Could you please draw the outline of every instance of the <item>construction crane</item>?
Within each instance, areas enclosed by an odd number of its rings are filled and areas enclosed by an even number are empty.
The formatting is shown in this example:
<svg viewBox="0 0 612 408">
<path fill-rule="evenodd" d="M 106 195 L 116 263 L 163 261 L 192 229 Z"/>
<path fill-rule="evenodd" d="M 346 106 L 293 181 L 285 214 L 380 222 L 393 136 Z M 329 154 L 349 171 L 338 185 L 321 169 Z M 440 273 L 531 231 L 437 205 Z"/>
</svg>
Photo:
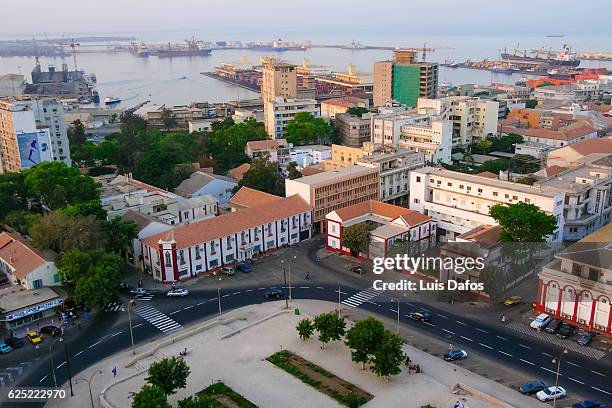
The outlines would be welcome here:
<svg viewBox="0 0 612 408">
<path fill-rule="evenodd" d="M 400 49 L 407 50 L 416 52 L 420 52 L 422 55 L 422 61 L 426 63 L 426 57 L 428 52 L 434 52 L 439 49 L 455 49 L 452 47 L 438 47 L 436 48 L 428 47 L 425 43 L 422 48 L 402 48 Z"/>
<path fill-rule="evenodd" d="M 74 65 L 74 69 L 76 73 L 78 71 L 77 66 L 76 47 L 80 46 L 80 43 L 76 43 L 73 38 L 69 43 L 65 43 L 62 45 L 68 46 L 72 49 L 72 53 Z"/>
</svg>

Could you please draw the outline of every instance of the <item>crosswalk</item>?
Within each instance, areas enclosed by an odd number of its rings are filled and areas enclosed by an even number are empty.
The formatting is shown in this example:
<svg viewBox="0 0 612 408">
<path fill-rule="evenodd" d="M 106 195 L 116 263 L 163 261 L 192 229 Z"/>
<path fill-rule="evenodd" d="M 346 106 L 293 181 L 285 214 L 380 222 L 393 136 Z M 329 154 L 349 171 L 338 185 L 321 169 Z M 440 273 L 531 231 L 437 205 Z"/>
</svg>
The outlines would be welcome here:
<svg viewBox="0 0 612 408">
<path fill-rule="evenodd" d="M 134 296 L 133 300 L 138 301 L 150 301 L 153 299 L 153 295 L 149 294 L 145 295 L 138 295 Z"/>
<path fill-rule="evenodd" d="M 103 309 L 104 311 L 109 312 L 116 312 L 120 310 L 122 306 L 122 303 L 120 302 L 108 302 Z"/>
<path fill-rule="evenodd" d="M 369 288 L 353 295 L 342 301 L 341 300 L 341 304 L 352 307 L 357 307 L 364 303 L 369 301 L 379 295 L 381 292 L 376 290 L 373 288 Z"/>
<path fill-rule="evenodd" d="M 149 305 L 144 305 L 146 306 L 141 306 L 134 309 L 137 314 L 161 331 L 165 333 L 180 329 L 182 326 L 172 319 L 166 315 L 162 313 L 153 307 Z"/>
<path fill-rule="evenodd" d="M 506 326 L 513 330 L 542 340 L 572 351 L 598 360 L 602 358 L 607 353 L 588 346 L 583 346 L 577 343 L 575 339 L 560 339 L 554 335 L 543 331 L 538 331 L 518 322 L 511 322 Z"/>
</svg>

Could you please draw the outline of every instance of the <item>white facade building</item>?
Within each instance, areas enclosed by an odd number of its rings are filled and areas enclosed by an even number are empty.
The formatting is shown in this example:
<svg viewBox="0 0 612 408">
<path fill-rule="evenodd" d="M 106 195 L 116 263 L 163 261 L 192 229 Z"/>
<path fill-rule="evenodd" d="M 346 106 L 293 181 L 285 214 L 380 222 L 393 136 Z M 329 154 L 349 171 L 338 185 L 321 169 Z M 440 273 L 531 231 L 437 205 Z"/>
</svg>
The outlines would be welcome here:
<svg viewBox="0 0 612 408">
<path fill-rule="evenodd" d="M 409 111 L 404 107 L 384 107 L 379 109 L 379 115 L 372 115 L 370 128 L 371 132 L 371 142 L 380 145 L 397 145 L 401 137 L 401 127 L 405 125 L 414 125 L 418 124 L 427 125 L 430 119 L 429 115 L 425 114 L 420 114 L 415 111 Z"/>
<path fill-rule="evenodd" d="M 0 273 L 4 273 L 13 285 L 19 285 L 28 290 L 40 288 L 44 286 L 53 286 L 61 284 L 58 269 L 54 262 L 56 254 L 50 251 L 44 252 L 36 249 L 17 235 L 3 232 L 0 235 Z"/>
<path fill-rule="evenodd" d="M 320 110 L 315 99 L 288 99 L 280 97 L 277 97 L 273 102 L 266 104 L 265 119 L 267 123 L 273 124 L 274 134 L 274 139 L 279 139 L 284 137 L 284 133 L 288 122 L 294 119 L 296 113 L 306 112 L 311 114 L 315 117 L 320 117 Z"/>
<path fill-rule="evenodd" d="M 401 147 L 411 151 L 423 153 L 427 162 L 432 163 L 442 162 L 447 163 L 451 163 L 452 139 L 452 122 L 447 119 L 442 121 L 433 121 L 429 124 L 409 124 L 401 126 L 401 139 L 398 144 Z"/>
<path fill-rule="evenodd" d="M 292 147 L 290 154 L 290 162 L 296 162 L 299 169 L 324 162 L 326 160 L 331 159 L 332 154 L 332 150 L 331 146 L 319 145 L 307 145 L 305 146 Z"/>
<path fill-rule="evenodd" d="M 495 221 L 489 214 L 489 210 L 493 205 L 501 203 L 511 204 L 521 202 L 534 204 L 547 213 L 556 217 L 558 229 L 550 238 L 551 243 L 563 240 L 564 224 L 564 192 L 544 191 L 537 187 L 474 175 L 466 174 L 433 167 L 425 167 L 411 172 L 410 179 L 410 209 L 418 211 L 433 218 L 438 224 L 438 235 L 443 240 L 451 239 L 478 226 L 491 225 L 496 225 Z"/>
</svg>

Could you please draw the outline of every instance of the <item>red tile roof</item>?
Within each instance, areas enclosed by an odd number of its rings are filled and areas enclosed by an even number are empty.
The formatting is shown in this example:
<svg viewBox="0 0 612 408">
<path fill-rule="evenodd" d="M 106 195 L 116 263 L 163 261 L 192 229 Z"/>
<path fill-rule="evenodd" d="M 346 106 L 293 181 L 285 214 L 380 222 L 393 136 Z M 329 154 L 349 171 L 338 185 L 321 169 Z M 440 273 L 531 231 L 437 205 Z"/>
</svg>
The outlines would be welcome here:
<svg viewBox="0 0 612 408">
<path fill-rule="evenodd" d="M 20 279 L 25 278 L 27 274 L 49 261 L 41 254 L 29 245 L 22 241 L 20 237 L 3 231 L 0 235 L 0 258 L 14 269 L 13 275 Z"/>
<path fill-rule="evenodd" d="M 159 240 L 163 240 L 173 236 L 178 248 L 186 248 L 220 238 L 252 228 L 309 211 L 313 209 L 298 195 L 288 197 L 264 204 L 211 218 L 176 228 L 168 232 L 163 232 L 141 240 L 146 245 L 156 248 Z"/>
<path fill-rule="evenodd" d="M 567 169 L 567 167 L 557 166 L 559 165 L 554 165 L 544 169 L 545 175 L 546 177 L 550 177 L 555 175 Z"/>
<path fill-rule="evenodd" d="M 579 121 L 577 122 L 562 128 L 555 130 L 540 128 L 519 128 L 512 126 L 502 126 L 502 131 L 506 133 L 515 133 L 524 136 L 548 139 L 571 141 L 580 137 L 588 135 L 598 131 L 592 125 L 585 121 Z"/>
<path fill-rule="evenodd" d="M 570 145 L 569 147 L 580 154 L 584 156 L 595 153 L 612 153 L 612 139 L 600 138 L 592 138 L 594 139 L 589 139 Z M 552 151 L 551 156 L 555 154 Z"/>
<path fill-rule="evenodd" d="M 477 174 L 475 175 L 479 176 L 493 179 L 497 179 L 498 177 L 496 174 L 488 171 L 484 171 Z"/>
<path fill-rule="evenodd" d="M 230 200 L 230 204 L 233 206 L 236 206 L 244 208 L 248 208 L 270 203 L 277 201 L 283 198 L 275 195 L 253 189 L 243 186 L 238 191 Z"/>
<path fill-rule="evenodd" d="M 316 166 L 311 166 L 305 167 L 300 171 L 303 177 L 308 176 L 320 173 L 322 173 L 326 170 L 321 169 L 317 164 Z"/>
<path fill-rule="evenodd" d="M 492 226 L 478 227 L 463 234 L 458 237 L 479 243 L 485 247 L 489 247 L 499 242 L 501 229 L 499 225 Z"/>
<path fill-rule="evenodd" d="M 408 213 L 400 216 L 399 218 L 403 220 L 408 226 L 414 226 L 430 221 L 432 218 L 417 211 L 412 210 L 408 210 Z"/>
<path fill-rule="evenodd" d="M 412 212 L 409 209 L 389 204 L 375 200 L 368 200 L 351 206 L 336 210 L 335 212 L 344 222 L 369 214 L 377 215 L 392 220 L 404 215 L 408 215 Z"/>
<path fill-rule="evenodd" d="M 251 166 L 249 163 L 245 163 L 232 169 L 228 171 L 228 175 L 233 179 L 236 181 L 241 181 L 244 176 L 244 174 L 250 170 Z"/>
</svg>

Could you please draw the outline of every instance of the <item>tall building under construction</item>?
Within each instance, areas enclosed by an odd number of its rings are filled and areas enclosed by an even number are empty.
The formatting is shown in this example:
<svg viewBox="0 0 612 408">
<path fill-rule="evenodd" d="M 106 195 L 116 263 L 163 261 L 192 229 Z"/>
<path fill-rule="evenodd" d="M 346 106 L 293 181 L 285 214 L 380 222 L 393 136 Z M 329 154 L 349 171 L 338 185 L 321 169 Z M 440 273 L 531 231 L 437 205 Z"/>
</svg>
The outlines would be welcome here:
<svg viewBox="0 0 612 408">
<path fill-rule="evenodd" d="M 373 101 L 375 106 L 382 106 L 391 102 L 397 102 L 410 107 L 416 106 L 419 97 L 432 99 L 436 97 L 438 84 L 438 63 L 416 62 L 416 52 L 411 50 L 394 50 L 393 61 L 379 61 L 374 64 L 374 90 Z"/>
</svg>

